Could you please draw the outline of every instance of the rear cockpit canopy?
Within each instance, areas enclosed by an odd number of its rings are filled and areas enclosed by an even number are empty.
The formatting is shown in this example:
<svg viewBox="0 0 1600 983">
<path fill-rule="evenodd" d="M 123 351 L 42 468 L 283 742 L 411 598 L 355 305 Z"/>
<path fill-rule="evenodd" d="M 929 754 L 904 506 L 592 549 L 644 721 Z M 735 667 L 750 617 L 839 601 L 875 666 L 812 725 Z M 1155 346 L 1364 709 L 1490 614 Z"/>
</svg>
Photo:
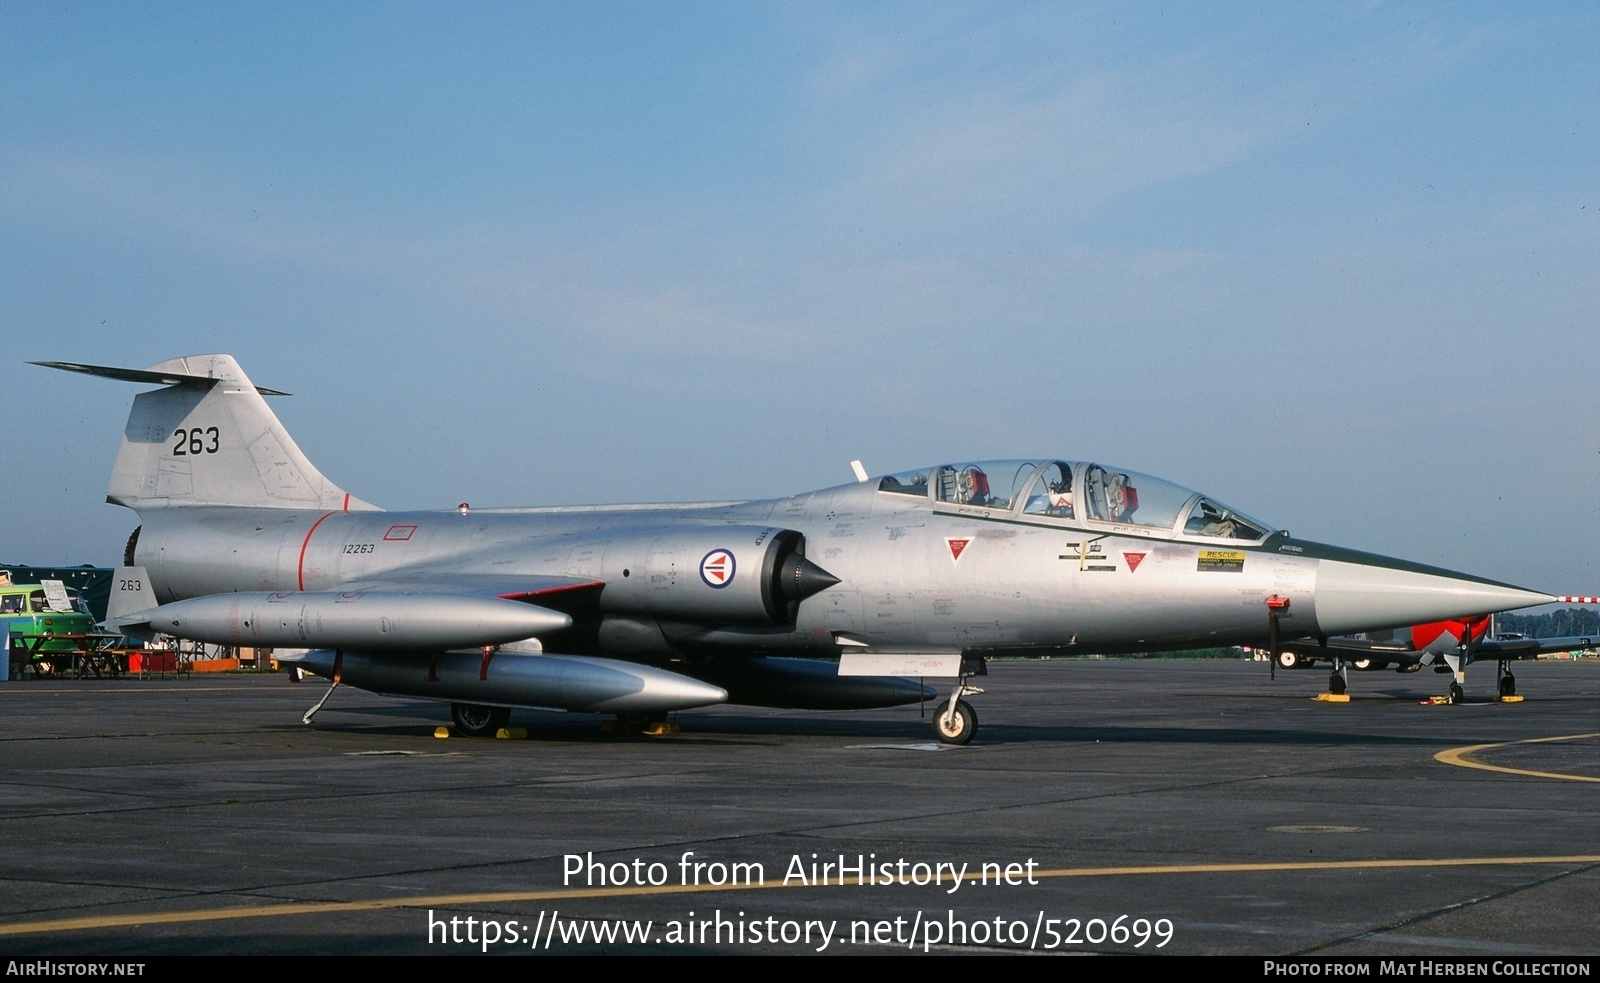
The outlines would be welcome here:
<svg viewBox="0 0 1600 983">
<path fill-rule="evenodd" d="M 1270 527 L 1193 491 L 1152 476 L 1096 464 L 1055 460 L 1015 460 L 950 464 L 885 476 L 877 484 L 880 493 L 930 499 L 935 510 L 1033 523 L 1088 528 L 1106 524 L 1147 534 L 1165 533 L 1184 538 L 1260 542 L 1272 531 Z"/>
</svg>

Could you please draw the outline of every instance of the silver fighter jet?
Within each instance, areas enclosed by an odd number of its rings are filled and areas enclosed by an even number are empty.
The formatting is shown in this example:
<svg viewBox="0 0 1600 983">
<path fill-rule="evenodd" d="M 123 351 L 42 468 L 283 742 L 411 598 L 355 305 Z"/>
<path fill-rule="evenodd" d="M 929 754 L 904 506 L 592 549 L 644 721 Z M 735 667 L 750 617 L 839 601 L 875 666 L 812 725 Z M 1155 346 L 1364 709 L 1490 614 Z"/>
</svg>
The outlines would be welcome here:
<svg viewBox="0 0 1600 983">
<path fill-rule="evenodd" d="M 231 355 L 197 355 L 139 370 L 54 362 L 37 364 L 162 387 L 135 397 L 107 497 L 140 513 L 112 599 L 119 627 L 221 644 L 309 648 L 300 665 L 332 680 L 383 693 L 447 701 L 462 731 L 492 734 L 515 706 L 611 713 L 644 726 L 674 710 L 719 703 L 824 709 L 894 706 L 935 696 L 920 678 L 956 680 L 936 709 L 933 729 L 944 743 L 967 743 L 977 730 L 970 681 L 993 656 L 1132 652 L 1319 639 L 1542 604 L 1551 596 L 1459 573 L 1300 540 L 1186 487 L 1111 465 L 1050 457 L 942 463 L 785 498 L 731 503 L 385 512 L 334 485 L 305 458 L 265 402 Z"/>
<path fill-rule="evenodd" d="M 1333 696 L 1345 693 L 1348 667 L 1368 671 L 1392 668 L 1406 674 L 1430 665 L 1436 673 L 1449 673 L 1453 676 L 1442 702 L 1454 704 L 1464 701 L 1465 669 L 1474 662 L 1493 661 L 1497 663 L 1497 694 L 1501 701 L 1520 700 L 1510 662 L 1536 659 L 1546 654 L 1591 649 L 1598 639 L 1592 636 L 1566 636 L 1534 639 L 1523 636 L 1491 635 L 1492 619 L 1486 615 L 1414 625 L 1407 629 L 1370 632 L 1354 637 L 1284 641 L 1276 655 L 1276 665 L 1286 669 L 1309 668 L 1319 661 L 1332 662 L 1329 686 Z"/>
</svg>

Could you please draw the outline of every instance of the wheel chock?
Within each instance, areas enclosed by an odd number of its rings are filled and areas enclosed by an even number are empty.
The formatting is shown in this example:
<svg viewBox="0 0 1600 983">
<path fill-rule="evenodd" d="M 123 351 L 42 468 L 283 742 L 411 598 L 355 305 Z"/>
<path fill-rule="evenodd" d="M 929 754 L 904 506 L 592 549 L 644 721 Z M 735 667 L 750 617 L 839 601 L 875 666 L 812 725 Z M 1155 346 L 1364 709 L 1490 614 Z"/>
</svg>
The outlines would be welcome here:
<svg viewBox="0 0 1600 983">
<path fill-rule="evenodd" d="M 1524 696 L 1517 694 L 1503 696 L 1497 696 L 1492 698 L 1498 702 L 1507 703 L 1516 703 L 1524 701 Z"/>
<path fill-rule="evenodd" d="M 1450 701 L 1448 696 L 1431 696 L 1422 701 L 1421 700 L 1419 705 L 1449 705 Z"/>
<path fill-rule="evenodd" d="M 643 736 L 671 736 L 679 733 L 679 725 L 671 721 L 647 724 L 642 730 L 633 732 Z M 615 721 L 607 721 L 600 724 L 601 732 L 609 734 L 626 733 L 625 729 Z"/>
<path fill-rule="evenodd" d="M 446 726 L 439 726 L 435 728 L 433 735 L 436 739 L 446 739 L 452 736 L 452 731 L 450 727 Z"/>
<path fill-rule="evenodd" d="M 1350 698 L 1349 694 L 1336 694 L 1326 692 L 1318 694 L 1315 698 L 1318 701 L 1334 703 L 1350 703 Z"/>
<path fill-rule="evenodd" d="M 496 739 L 507 740 L 522 740 L 527 738 L 527 730 L 523 727 L 502 727 L 497 730 L 495 735 Z"/>
</svg>

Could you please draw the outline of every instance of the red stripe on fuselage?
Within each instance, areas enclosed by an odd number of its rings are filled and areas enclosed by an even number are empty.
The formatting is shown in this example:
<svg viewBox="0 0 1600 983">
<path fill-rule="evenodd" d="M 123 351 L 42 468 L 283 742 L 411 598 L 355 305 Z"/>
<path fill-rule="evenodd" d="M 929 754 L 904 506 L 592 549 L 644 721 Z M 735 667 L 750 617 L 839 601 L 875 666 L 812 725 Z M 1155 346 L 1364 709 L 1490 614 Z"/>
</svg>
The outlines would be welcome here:
<svg viewBox="0 0 1600 983">
<path fill-rule="evenodd" d="M 300 550 L 297 565 L 297 590 L 304 591 L 303 566 L 306 553 L 311 539 L 316 530 L 327 518 L 336 513 L 329 512 L 322 515 L 310 528 L 305 537 Z"/>
</svg>

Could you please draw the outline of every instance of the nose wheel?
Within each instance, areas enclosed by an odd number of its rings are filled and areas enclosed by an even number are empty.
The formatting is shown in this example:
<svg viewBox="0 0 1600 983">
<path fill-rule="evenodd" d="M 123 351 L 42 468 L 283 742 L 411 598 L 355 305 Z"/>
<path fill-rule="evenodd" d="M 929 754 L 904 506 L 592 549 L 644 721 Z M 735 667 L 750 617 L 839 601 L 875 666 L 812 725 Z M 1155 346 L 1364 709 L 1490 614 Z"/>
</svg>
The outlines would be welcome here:
<svg viewBox="0 0 1600 983">
<path fill-rule="evenodd" d="M 1464 699 L 1464 693 L 1460 684 L 1456 682 L 1451 682 L 1448 692 L 1448 703 L 1454 705 L 1462 703 Z"/>
<path fill-rule="evenodd" d="M 960 676 L 947 701 L 936 706 L 933 721 L 933 728 L 940 743 L 949 745 L 962 746 L 969 744 L 977 731 L 977 717 L 972 707 L 963 697 L 983 693 L 983 689 L 967 684 L 970 675 L 986 675 L 986 665 L 983 661 L 963 659 Z"/>
<path fill-rule="evenodd" d="M 1498 694 L 1501 699 L 1513 703 L 1521 698 L 1516 696 L 1516 683 L 1515 678 L 1510 669 L 1509 660 L 1502 658 L 1498 660 Z"/>
<path fill-rule="evenodd" d="M 1348 702 L 1349 698 L 1346 694 L 1348 689 L 1348 665 L 1342 657 L 1336 653 L 1333 657 L 1333 666 L 1328 679 L 1328 692 L 1317 698 L 1332 702 Z"/>
<path fill-rule="evenodd" d="M 960 746 L 970 743 L 977 730 L 977 717 L 971 705 L 964 700 L 957 699 L 952 706 L 947 703 L 935 713 L 934 728 L 941 743 Z"/>
</svg>

